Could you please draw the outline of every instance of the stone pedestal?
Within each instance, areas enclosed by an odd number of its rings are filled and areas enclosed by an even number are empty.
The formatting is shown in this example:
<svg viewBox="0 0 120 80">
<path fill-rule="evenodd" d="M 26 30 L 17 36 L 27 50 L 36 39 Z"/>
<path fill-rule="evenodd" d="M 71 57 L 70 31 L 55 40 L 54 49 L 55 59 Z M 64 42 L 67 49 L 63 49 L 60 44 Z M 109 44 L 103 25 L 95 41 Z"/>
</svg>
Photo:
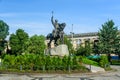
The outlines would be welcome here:
<svg viewBox="0 0 120 80">
<path fill-rule="evenodd" d="M 68 56 L 69 54 L 68 48 L 67 45 L 63 44 L 62 44 L 60 45 L 59 45 L 56 47 L 49 49 L 49 52 L 51 56 L 66 56 L 64 55 Z"/>
</svg>

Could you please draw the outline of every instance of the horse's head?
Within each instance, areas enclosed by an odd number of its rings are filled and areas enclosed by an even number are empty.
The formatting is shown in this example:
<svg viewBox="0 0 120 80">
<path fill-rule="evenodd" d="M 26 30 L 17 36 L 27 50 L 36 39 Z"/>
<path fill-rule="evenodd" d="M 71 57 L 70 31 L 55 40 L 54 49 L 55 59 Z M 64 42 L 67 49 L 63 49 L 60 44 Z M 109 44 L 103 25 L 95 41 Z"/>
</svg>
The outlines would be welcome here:
<svg viewBox="0 0 120 80">
<path fill-rule="evenodd" d="M 65 28 L 66 24 L 67 23 L 62 23 L 61 25 L 63 29 Z"/>
<path fill-rule="evenodd" d="M 59 31 L 63 31 L 66 25 L 65 23 L 61 23 L 59 26 Z"/>
</svg>

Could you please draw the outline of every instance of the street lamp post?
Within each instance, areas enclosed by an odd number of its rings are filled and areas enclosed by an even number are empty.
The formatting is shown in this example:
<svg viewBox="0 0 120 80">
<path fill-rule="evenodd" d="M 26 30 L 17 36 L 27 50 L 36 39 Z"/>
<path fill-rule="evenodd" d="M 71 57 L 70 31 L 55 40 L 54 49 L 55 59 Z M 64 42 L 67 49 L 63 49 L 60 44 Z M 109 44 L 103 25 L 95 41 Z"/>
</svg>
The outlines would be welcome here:
<svg viewBox="0 0 120 80">
<path fill-rule="evenodd" d="M 73 35 L 74 37 L 73 28 L 73 23 L 72 25 L 72 31 L 70 32 L 71 36 L 72 44 L 73 42 Z"/>
</svg>

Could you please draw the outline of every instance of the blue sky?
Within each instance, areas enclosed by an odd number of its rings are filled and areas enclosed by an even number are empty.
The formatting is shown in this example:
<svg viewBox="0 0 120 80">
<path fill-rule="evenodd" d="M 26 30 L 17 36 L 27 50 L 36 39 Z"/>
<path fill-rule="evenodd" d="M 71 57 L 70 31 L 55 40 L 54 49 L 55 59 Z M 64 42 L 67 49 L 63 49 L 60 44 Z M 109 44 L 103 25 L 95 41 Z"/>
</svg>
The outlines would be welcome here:
<svg viewBox="0 0 120 80">
<path fill-rule="evenodd" d="M 0 19 L 7 23 L 11 29 L 9 31 L 11 35 L 11 33 L 15 33 L 16 30 L 20 28 L 25 30 L 30 36 L 35 34 L 42 35 L 40 34 L 46 35 L 52 31 L 53 29 L 50 19 L 52 15 L 51 12 L 54 11 L 54 18 L 58 20 L 60 23 L 64 22 L 67 24 L 65 28 L 64 32 L 68 34 L 72 31 L 72 23 L 73 25 L 73 32 L 76 33 L 82 33 L 93 32 L 97 32 L 101 27 L 101 25 L 107 21 L 112 19 L 115 23 L 116 27 L 117 25 L 119 30 L 120 26 L 120 0 L 0 0 Z"/>
</svg>

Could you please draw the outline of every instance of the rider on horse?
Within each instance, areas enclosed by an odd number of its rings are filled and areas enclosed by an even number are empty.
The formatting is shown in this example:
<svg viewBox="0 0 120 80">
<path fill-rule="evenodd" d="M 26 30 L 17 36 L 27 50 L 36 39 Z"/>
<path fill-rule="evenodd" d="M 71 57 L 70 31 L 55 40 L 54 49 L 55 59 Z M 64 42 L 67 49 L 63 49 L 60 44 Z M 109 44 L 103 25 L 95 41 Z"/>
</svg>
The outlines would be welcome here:
<svg viewBox="0 0 120 80">
<path fill-rule="evenodd" d="M 57 41 L 60 37 L 60 39 L 63 44 L 63 33 L 64 35 L 63 29 L 65 28 L 66 24 L 64 23 L 61 24 L 57 22 L 59 21 L 55 20 L 54 22 L 53 17 L 52 15 L 51 20 L 51 21 L 55 29 L 51 32 L 53 33 L 48 34 L 47 37 L 48 38 L 50 38 L 50 40 L 48 44 L 48 47 L 50 47 L 51 41 L 54 40 L 56 41 L 54 41 L 55 47 L 57 44 L 58 46 Z"/>
<path fill-rule="evenodd" d="M 52 31 L 53 36 L 56 37 L 59 31 L 59 29 L 60 23 L 59 25 L 58 20 L 55 20 L 54 22 L 53 17 L 52 15 L 51 20 L 51 21 L 55 29 Z"/>
</svg>

